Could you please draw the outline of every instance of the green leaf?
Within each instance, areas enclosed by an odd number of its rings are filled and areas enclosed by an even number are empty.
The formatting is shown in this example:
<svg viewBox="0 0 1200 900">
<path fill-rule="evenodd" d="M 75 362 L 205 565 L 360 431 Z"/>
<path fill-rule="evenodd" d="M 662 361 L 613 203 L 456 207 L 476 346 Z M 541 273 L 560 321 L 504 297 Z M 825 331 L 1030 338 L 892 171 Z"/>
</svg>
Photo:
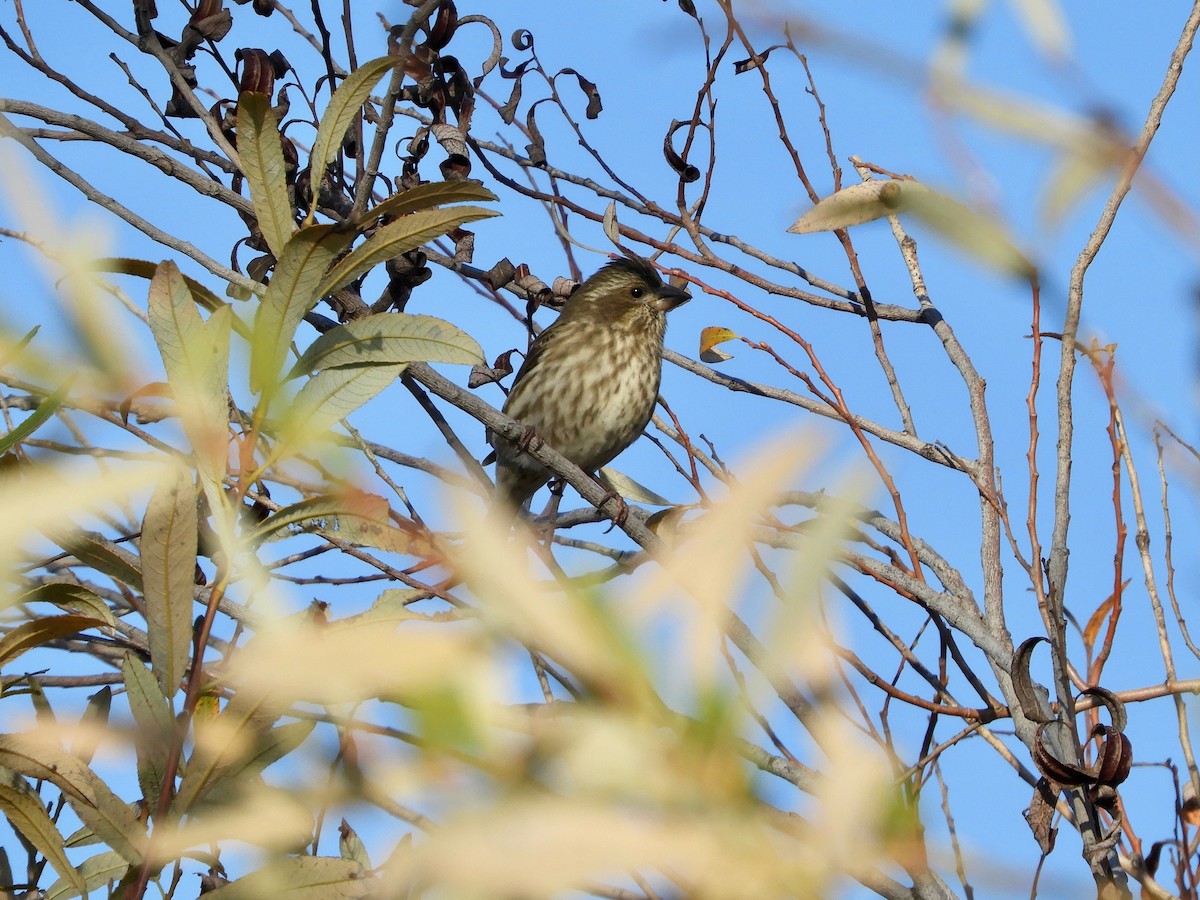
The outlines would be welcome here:
<svg viewBox="0 0 1200 900">
<path fill-rule="evenodd" d="M 30 436 L 60 408 L 68 393 L 73 379 L 69 379 L 66 383 L 40 403 L 33 412 L 9 432 L 0 439 L 0 454 L 6 453 Z"/>
<path fill-rule="evenodd" d="M 257 393 L 274 384 L 297 328 L 305 315 L 323 295 L 317 293 L 317 287 L 334 259 L 349 243 L 354 234 L 331 225 L 315 225 L 303 228 L 288 244 L 278 262 L 270 283 L 256 313 L 252 343 L 250 374 L 250 389 Z"/>
<path fill-rule="evenodd" d="M 57 725 L 57 720 L 47 696 L 37 676 L 31 675 L 27 678 L 30 701 L 35 711 L 35 718 L 38 725 L 54 729 Z"/>
<path fill-rule="evenodd" d="M 426 557 L 436 552 L 429 539 L 420 533 L 398 528 L 390 523 L 353 515 L 340 515 L 325 525 L 325 531 L 356 547 L 368 547 L 388 552 Z"/>
<path fill-rule="evenodd" d="M 337 367 L 404 363 L 421 361 L 472 364 L 482 363 L 484 359 L 480 345 L 470 336 L 444 320 L 429 316 L 400 313 L 380 313 L 361 318 L 332 329 L 321 336 L 306 350 L 296 365 L 293 374 Z"/>
<path fill-rule="evenodd" d="M 1033 264 L 1013 243 L 1004 227 L 991 216 L 985 215 L 948 196 L 935 191 L 914 180 L 882 180 L 851 185 L 820 201 L 786 230 L 792 233 L 801 234 L 842 229 L 892 215 L 912 215 L 933 228 L 944 237 L 991 266 L 1017 275 L 1028 276 L 1035 271 Z"/>
<path fill-rule="evenodd" d="M 603 467 L 599 473 L 605 481 L 624 498 L 640 503 L 656 506 L 667 507 L 677 505 L 639 482 L 619 471 L 610 467 Z"/>
<path fill-rule="evenodd" d="M 19 774 L 6 769 L 0 769 L 0 808 L 11 826 L 21 834 L 50 864 L 61 876 L 59 880 L 75 888 L 77 893 L 84 891 L 84 881 L 66 857 L 63 837 L 47 813 L 43 800 Z"/>
<path fill-rule="evenodd" d="M 120 854 L 110 850 L 87 859 L 76 869 L 76 876 L 83 881 L 83 892 L 95 891 L 111 882 L 119 881 L 129 869 L 129 864 Z M 52 884 L 45 895 L 43 900 L 70 900 L 82 892 L 73 882 L 64 876 Z"/>
<path fill-rule="evenodd" d="M 200 472 L 210 483 L 220 484 L 226 471 L 229 433 L 228 369 L 231 320 L 231 310 L 226 304 L 214 312 L 207 323 L 201 319 L 185 281 L 173 262 L 167 261 L 159 266 L 151 283 L 149 298 L 149 321 Z"/>
<path fill-rule="evenodd" d="M 366 403 L 394 381 L 404 369 L 403 365 L 324 370 L 310 379 L 297 394 L 288 410 L 286 419 L 279 427 L 278 439 L 270 455 L 269 462 L 277 461 L 326 436 L 333 425 Z"/>
<path fill-rule="evenodd" d="M 149 280 L 153 278 L 158 267 L 155 263 L 145 260 L 129 258 L 100 258 L 92 262 L 92 266 L 95 270 L 139 277 Z M 213 312 L 227 304 L 204 285 L 189 276 L 182 275 L 184 282 L 193 295 L 193 299 L 206 310 Z"/>
<path fill-rule="evenodd" d="M 18 597 L 16 603 L 27 604 L 37 602 L 48 602 L 60 608 L 65 608 L 86 616 L 101 620 L 108 626 L 115 626 L 115 618 L 103 599 L 87 588 L 69 581 L 51 581 L 37 586 Z"/>
<path fill-rule="evenodd" d="M 143 581 L 137 557 L 103 540 L 84 534 L 70 536 L 59 541 L 63 549 L 77 557 L 83 564 L 114 579 L 141 593 L 143 586 Z"/>
<path fill-rule="evenodd" d="M 89 827 L 110 847 L 132 864 L 141 864 L 141 854 L 139 848 L 145 844 L 145 828 L 138 820 L 136 808 L 117 797 L 95 773 L 77 758 L 51 742 L 22 734 L 0 734 L 0 764 L 30 778 L 49 781 L 59 788 L 83 824 Z"/>
<path fill-rule="evenodd" d="M 174 722 L 169 704 L 155 677 L 145 665 L 131 653 L 127 653 L 122 663 L 122 672 L 130 709 L 137 727 L 136 745 L 138 778 L 144 799 L 149 803 L 155 803 L 160 794 L 166 771 L 170 739 L 174 730 Z"/>
<path fill-rule="evenodd" d="M 885 202 L 884 195 L 888 193 L 898 196 L 900 181 L 870 181 L 848 186 L 821 200 L 787 229 L 788 233 L 801 234 L 837 230 L 872 221 L 898 212 L 896 204 Z M 893 186 L 885 191 L 885 185 Z"/>
<path fill-rule="evenodd" d="M 460 206 L 443 209 L 426 210 L 407 215 L 380 228 L 360 246 L 356 248 L 333 268 L 322 282 L 317 292 L 319 296 L 327 295 L 365 273 L 378 264 L 397 255 L 420 246 L 442 235 L 464 223 L 498 215 L 493 211 L 471 206 Z"/>
<path fill-rule="evenodd" d="M 257 900 L 264 897 L 272 897 L 281 900 L 351 900 L 365 896 L 373 884 L 361 864 L 354 860 L 325 857 L 298 856 L 273 862 L 263 869 L 229 883 L 205 895 L 206 900 Z"/>
<path fill-rule="evenodd" d="M 317 205 L 316 200 L 325 171 L 338 151 L 344 136 L 374 87 L 388 70 L 402 63 L 403 59 L 399 57 L 385 56 L 366 62 L 348 76 L 334 93 L 320 123 L 310 156 L 310 182 L 314 200 L 311 206 L 314 213 Z M 309 221 L 314 216 L 310 212 Z"/>
<path fill-rule="evenodd" d="M 372 868 L 370 858 L 365 846 L 361 839 L 345 818 L 343 818 L 339 828 L 339 852 L 342 859 L 352 860 L 359 863 L 367 870 Z"/>
<path fill-rule="evenodd" d="M 39 618 L 24 623 L 10 630 L 0 641 L 0 667 L 6 666 L 25 652 L 51 641 L 81 632 L 88 629 L 105 625 L 102 620 L 80 615 L 64 615 Z"/>
<path fill-rule="evenodd" d="M 301 745 L 311 734 L 316 724 L 315 720 L 302 720 L 272 728 L 260 735 L 253 747 L 238 760 L 222 773 L 222 777 L 228 779 L 235 778 L 239 780 L 249 776 L 256 776 L 272 764 L 288 755 Z"/>
<path fill-rule="evenodd" d="M 475 181 L 443 181 L 416 185 L 393 195 L 369 210 L 362 216 L 363 222 L 386 216 L 400 216 L 420 210 L 468 201 L 498 201 L 498 197 L 491 191 Z"/>
<path fill-rule="evenodd" d="M 108 724 L 111 707 L 112 688 L 106 685 L 90 697 L 80 721 L 79 733 L 72 744 L 71 751 L 74 756 L 85 764 L 90 764 L 102 735 Z"/>
<path fill-rule="evenodd" d="M 368 609 L 358 614 L 337 620 L 333 623 L 334 627 L 356 627 L 360 626 L 377 627 L 393 626 L 420 616 L 410 611 L 409 606 L 423 597 L 423 593 L 417 590 L 392 588 L 383 591 Z"/>
<path fill-rule="evenodd" d="M 345 493 L 309 498 L 286 507 L 271 515 L 246 535 L 247 542 L 253 545 L 266 540 L 288 526 L 307 521 L 331 519 L 340 515 L 348 515 L 366 518 L 383 523 L 388 521 L 388 503 L 381 497 L 361 492 L 350 493 Z"/>
<path fill-rule="evenodd" d="M 904 210 L 939 232 L 941 236 L 995 269 L 1021 277 L 1029 277 L 1036 271 L 1035 266 L 1014 243 L 1002 223 L 993 215 L 985 214 L 958 201 L 916 182 L 901 182 Z"/>
<path fill-rule="evenodd" d="M 181 470 L 166 476 L 151 495 L 143 521 L 141 545 L 144 588 L 145 614 L 151 663 L 164 695 L 169 698 L 177 691 L 189 661 L 192 637 L 192 616 L 198 525 L 196 494 L 193 482 L 187 473 Z"/>
<path fill-rule="evenodd" d="M 273 255 L 279 260 L 295 228 L 293 209 L 286 186 L 285 165 L 281 144 L 278 124 L 268 96 L 258 92 L 245 92 L 239 95 L 237 110 L 237 147 L 243 171 L 249 186 L 251 199 L 260 229 Z"/>
<path fill-rule="evenodd" d="M 195 719 L 198 738 L 196 749 L 187 761 L 176 795 L 174 806 L 180 816 L 233 772 L 246 768 L 247 747 L 259 748 L 261 740 L 281 714 L 282 709 L 268 697 L 240 691 L 210 723 L 199 718 Z M 209 723 L 219 740 L 206 739 L 203 733 Z"/>
<path fill-rule="evenodd" d="M 24 349 L 29 345 L 40 330 L 41 325 L 35 325 L 18 340 L 5 346 L 0 354 L 0 368 L 6 368 L 15 360 L 20 358 Z M 4 860 L 0 856 L 0 865 Z"/>
</svg>

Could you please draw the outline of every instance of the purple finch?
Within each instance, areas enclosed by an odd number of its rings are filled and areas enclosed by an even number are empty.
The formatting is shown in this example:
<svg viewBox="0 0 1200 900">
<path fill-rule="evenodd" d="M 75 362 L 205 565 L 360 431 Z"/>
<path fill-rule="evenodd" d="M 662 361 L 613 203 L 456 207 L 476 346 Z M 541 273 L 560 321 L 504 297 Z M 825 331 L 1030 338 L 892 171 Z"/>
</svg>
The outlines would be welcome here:
<svg viewBox="0 0 1200 900">
<path fill-rule="evenodd" d="M 645 259 L 631 258 L 613 260 L 584 282 L 566 301 L 558 318 L 534 340 L 516 376 L 503 410 L 589 474 L 610 462 L 637 439 L 651 418 L 661 380 L 661 355 L 666 326 L 666 313 L 690 299 L 687 291 L 664 283 L 656 269 Z M 512 510 L 522 507 L 553 474 L 514 443 L 492 435 L 497 459 L 497 502 Z"/>
</svg>

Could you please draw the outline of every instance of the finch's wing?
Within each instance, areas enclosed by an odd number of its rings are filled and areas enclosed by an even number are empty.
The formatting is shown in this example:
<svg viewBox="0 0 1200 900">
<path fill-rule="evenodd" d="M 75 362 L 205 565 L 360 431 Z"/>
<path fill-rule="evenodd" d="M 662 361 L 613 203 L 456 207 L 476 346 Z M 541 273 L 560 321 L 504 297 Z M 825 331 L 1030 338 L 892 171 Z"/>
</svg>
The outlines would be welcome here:
<svg viewBox="0 0 1200 900">
<path fill-rule="evenodd" d="M 524 359 L 515 376 L 510 391 L 515 390 L 525 376 L 537 366 L 548 340 L 547 335 L 552 333 L 553 324 L 541 332 L 528 348 L 524 355 Z"/>
<path fill-rule="evenodd" d="M 549 331 L 548 327 L 532 343 L 525 352 L 522 364 L 517 371 L 510 389 L 510 394 L 527 374 L 535 368 L 542 354 L 542 349 L 546 343 L 541 338 Z M 497 461 L 497 455 L 494 449 L 481 461 L 481 465 L 488 465 Z M 487 443 L 495 446 L 494 435 L 489 428 L 485 433 L 485 439 Z"/>
</svg>

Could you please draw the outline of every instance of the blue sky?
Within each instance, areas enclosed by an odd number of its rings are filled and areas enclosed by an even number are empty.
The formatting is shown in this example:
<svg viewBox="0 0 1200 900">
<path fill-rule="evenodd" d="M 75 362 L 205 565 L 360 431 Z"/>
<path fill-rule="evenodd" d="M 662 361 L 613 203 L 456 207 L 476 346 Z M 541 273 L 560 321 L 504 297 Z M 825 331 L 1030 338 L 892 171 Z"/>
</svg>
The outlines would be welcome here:
<svg viewBox="0 0 1200 900">
<path fill-rule="evenodd" d="M 948 20 L 955 5 L 827 2 L 737 4 L 760 47 L 772 43 L 788 18 L 817 22 L 837 40 L 804 42 L 848 184 L 850 154 L 992 208 L 1043 272 L 1043 329 L 1058 330 L 1070 266 L 1095 222 L 1109 183 L 1083 196 L 1056 228 L 1044 225 L 1038 212 L 1057 159 L 1053 146 L 938 110 L 929 100 L 927 61 L 947 49 Z M 702 72 L 695 30 L 673 1 L 562 2 L 481 2 L 459 7 L 494 16 L 504 36 L 528 26 L 547 70 L 571 66 L 599 85 L 605 109 L 584 131 L 617 171 L 664 204 L 671 204 L 676 183 L 660 152 L 667 122 L 688 116 Z M 1123 400 L 1150 513 L 1157 515 L 1158 484 L 1144 422 L 1161 414 L 1184 439 L 1195 440 L 1196 238 L 1170 227 L 1147 198 L 1134 193 L 1086 281 L 1085 332 L 1116 343 Z M 963 50 L 962 74 L 970 83 L 1076 116 L 1102 113 L 1135 134 L 1161 79 L 1186 13 L 1174 4 L 1062 4 L 1070 50 L 1059 61 L 1039 52 L 1014 3 L 984 3 Z M 1024 518 L 1030 311 L 1027 285 L 974 263 L 941 237 L 913 223 L 929 293 L 985 376 L 998 457 L 1017 525 Z M 832 235 L 790 236 L 784 229 L 810 206 L 781 152 L 757 75 L 729 76 L 729 63 L 718 85 L 718 174 L 704 222 L 848 286 L 846 261 Z M 1111 589 L 1113 545 L 1106 407 L 1088 367 L 1076 372 L 1077 424 L 1070 609 L 1084 619 Z M 797 427 L 827 436 L 830 457 L 801 488 L 817 489 L 837 470 L 864 470 L 861 453 L 840 429 L 795 411 L 737 396 L 667 366 L 663 392 L 689 429 L 710 437 L 724 458 L 735 460 L 768 436 Z M 1022 873 L 1032 872 L 1036 851 L 1018 811 L 1028 803 L 1028 790 L 981 744 L 948 755 L 946 763 L 961 832 L 985 855 Z M 693 273 L 775 315 L 808 339 L 855 411 L 897 428 L 896 415 L 862 321 L 758 293 L 708 270 Z M 961 479 L 885 447 L 881 450 L 900 484 L 913 527 L 979 586 L 977 497 Z M 922 435 L 974 456 L 964 392 L 928 328 L 885 327 L 885 339 Z M 97 167 L 80 147 L 54 148 L 149 217 L 223 261 L 242 224 L 110 155 Z M 1200 79 L 1189 65 L 1143 172 L 1194 212 L 1200 208 L 1200 183 L 1192 176 L 1200 142 Z M 476 262 L 486 268 L 505 255 L 548 281 L 568 271 L 558 241 L 534 203 L 504 202 L 502 218 L 476 224 Z M 102 47 L 78 38 L 85 18 L 73 3 L 29 10 L 46 55 L 143 109 Z M 442 315 L 474 334 L 490 357 L 524 342 L 512 317 L 484 304 L 445 272 L 415 294 L 408 311 Z M 1104 683 L 1115 690 L 1151 684 L 1163 678 L 1131 540 L 1126 554 L 1127 620 Z M 803 73 L 781 55 L 770 60 L 772 77 L 805 164 L 822 194 L 833 186 Z M 700 329 L 717 324 L 773 345 L 799 365 L 803 355 L 722 300 L 695 292 L 697 299 L 672 315 L 667 344 L 695 358 Z M 354 418 L 377 439 L 452 465 L 452 455 L 434 431 L 411 431 L 420 414 L 398 385 Z M 17 241 L 0 241 L 0 259 L 9 273 L 0 289 L 0 323 L 14 332 L 44 321 L 53 293 L 34 273 Z M 913 306 L 911 287 L 885 222 L 854 229 L 855 245 L 876 301 Z M 1139 761 L 1179 755 L 1169 702 L 1132 706 L 1130 732 Z M 1174 482 L 1179 596 L 1188 597 L 1200 574 L 1184 549 L 1195 545 L 1195 468 L 1183 465 Z M 1168 837 L 1172 802 L 1162 770 L 1150 771 L 1126 799 L 1142 837 Z M 681 503 L 695 499 L 654 447 L 643 440 L 616 465 Z M 1042 536 L 1048 540 L 1053 446 L 1052 390 L 1058 347 L 1047 342 L 1042 399 Z M 0 53 L 0 81 L 9 95 L 71 110 L 63 92 L 34 83 L 8 53 Z M 1039 631 L 1035 608 L 1016 564 L 1006 559 L 1008 613 L 1015 640 Z M 735 343 L 720 372 L 800 389 L 763 356 Z M 36 182 L 66 221 L 105 220 L 71 189 L 39 170 Z M 574 136 L 543 105 L 539 119 L 553 165 L 580 165 Z M 112 230 L 113 254 L 156 259 L 171 255 L 126 229 Z M 1076 844 L 1065 835 L 1047 871 L 1075 885 L 1082 884 Z M 232 46 L 284 44 L 293 39 L 276 19 L 272 30 L 231 36 Z M 360 60 L 383 52 L 368 6 L 362 4 Z M 575 236 L 596 248 L 609 248 L 599 227 L 582 226 Z M 601 255 L 575 252 L 586 275 L 604 262 Z M 888 508 L 883 489 L 868 481 L 870 502 Z M 493 78 L 484 85 L 502 101 L 509 83 Z M 927 816 L 935 842 L 940 835 L 934 796 Z M 461 57 L 469 68 L 478 62 L 464 33 Z M 482 428 L 463 428 L 483 457 Z M 1195 675 L 1196 659 L 1180 658 L 1180 677 Z M 153 370 L 154 350 L 130 347 Z M 850 612 L 841 613 L 849 631 L 862 638 Z M 80 17 L 55 29 L 57 14 Z M 505 45 L 513 63 L 524 55 Z M 146 80 L 162 91 L 161 74 Z"/>
</svg>

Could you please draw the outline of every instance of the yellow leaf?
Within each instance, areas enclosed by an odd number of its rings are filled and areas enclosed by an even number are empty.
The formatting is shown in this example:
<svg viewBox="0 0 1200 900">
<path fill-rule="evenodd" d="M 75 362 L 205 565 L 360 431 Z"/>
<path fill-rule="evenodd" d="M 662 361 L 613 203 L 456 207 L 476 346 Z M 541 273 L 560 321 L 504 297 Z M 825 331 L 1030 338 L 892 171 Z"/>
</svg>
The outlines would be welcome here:
<svg viewBox="0 0 1200 900">
<path fill-rule="evenodd" d="M 708 364 L 719 363 L 732 358 L 732 354 L 716 349 L 719 344 L 740 338 L 737 334 L 728 328 L 716 326 L 704 327 L 701 333 L 699 352 L 700 359 Z"/>
</svg>

